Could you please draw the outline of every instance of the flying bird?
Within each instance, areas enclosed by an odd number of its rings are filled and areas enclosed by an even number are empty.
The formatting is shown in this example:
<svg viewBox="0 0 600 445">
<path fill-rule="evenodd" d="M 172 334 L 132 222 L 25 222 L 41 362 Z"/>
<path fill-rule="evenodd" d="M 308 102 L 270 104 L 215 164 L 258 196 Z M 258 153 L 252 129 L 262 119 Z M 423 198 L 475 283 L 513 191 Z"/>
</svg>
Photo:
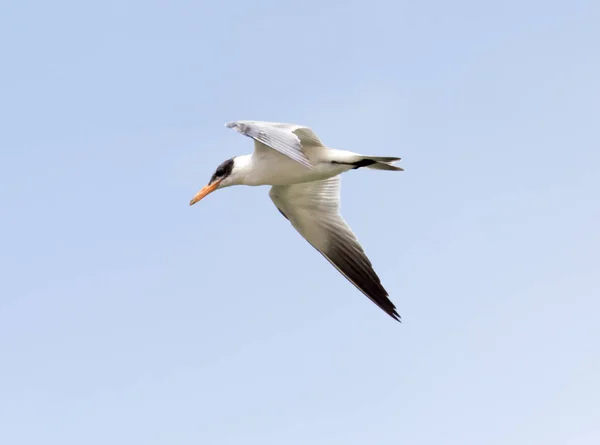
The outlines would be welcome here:
<svg viewBox="0 0 600 445">
<path fill-rule="evenodd" d="M 294 124 L 253 121 L 233 121 L 225 126 L 255 140 L 253 154 L 238 156 L 227 160 L 220 164 L 210 179 L 209 183 L 198 192 L 189 203 L 193 205 L 216 190 L 235 185 L 261 186 L 271 185 L 269 196 L 279 211 L 304 238 L 330 262 L 336 269 L 366 296 L 395 320 L 400 321 L 399 315 L 354 233 L 340 214 L 340 200 L 341 174 L 352 169 L 366 168 L 391 171 L 402 171 L 403 169 L 392 164 L 402 158 L 370 156 L 331 148 L 324 145 L 314 132 L 308 127 Z"/>
</svg>

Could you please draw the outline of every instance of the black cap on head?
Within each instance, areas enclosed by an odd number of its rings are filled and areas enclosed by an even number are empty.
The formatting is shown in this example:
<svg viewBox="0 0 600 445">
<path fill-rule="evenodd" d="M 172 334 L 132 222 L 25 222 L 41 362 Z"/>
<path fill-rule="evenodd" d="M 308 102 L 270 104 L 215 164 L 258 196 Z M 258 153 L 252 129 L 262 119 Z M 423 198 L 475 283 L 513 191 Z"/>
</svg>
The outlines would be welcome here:
<svg viewBox="0 0 600 445">
<path fill-rule="evenodd" d="M 219 179 L 222 179 L 230 175 L 233 169 L 234 162 L 233 158 L 232 158 L 225 161 L 219 165 L 215 172 L 210 179 L 209 184 Z"/>
</svg>

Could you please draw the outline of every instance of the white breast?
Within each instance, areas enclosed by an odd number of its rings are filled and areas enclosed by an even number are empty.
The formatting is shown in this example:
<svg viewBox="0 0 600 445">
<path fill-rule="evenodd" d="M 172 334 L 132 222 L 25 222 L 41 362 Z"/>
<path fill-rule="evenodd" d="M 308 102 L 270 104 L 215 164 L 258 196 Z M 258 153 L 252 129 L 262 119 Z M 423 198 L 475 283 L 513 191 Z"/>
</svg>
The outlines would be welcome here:
<svg viewBox="0 0 600 445">
<path fill-rule="evenodd" d="M 245 180 L 245 185 L 287 185 L 314 181 L 326 179 L 337 175 L 349 170 L 351 166 L 331 163 L 330 161 L 318 160 L 311 160 L 314 168 L 310 169 L 282 154 L 274 150 L 267 150 L 255 151 L 250 157 L 251 166 Z"/>
</svg>

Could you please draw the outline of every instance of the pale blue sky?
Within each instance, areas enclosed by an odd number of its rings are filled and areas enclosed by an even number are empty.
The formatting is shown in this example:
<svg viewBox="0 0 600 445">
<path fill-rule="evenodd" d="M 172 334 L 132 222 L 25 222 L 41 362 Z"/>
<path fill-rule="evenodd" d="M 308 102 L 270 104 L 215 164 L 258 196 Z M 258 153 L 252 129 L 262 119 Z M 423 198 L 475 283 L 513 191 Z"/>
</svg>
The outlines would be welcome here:
<svg viewBox="0 0 600 445">
<path fill-rule="evenodd" d="M 0 166 L 2 211 L 0 245 L 0 443 L 10 445 L 332 444 L 336 445 L 457 444 L 600 444 L 600 197 L 600 2 L 591 1 L 364 1 L 242 2 L 164 1 L 21 1 L 4 2 L 0 14 Z M 331 147 L 403 158 L 404 174 L 359 170 L 343 175 L 343 213 L 360 239 L 404 320 L 395 323 L 343 278 L 287 224 L 268 199 L 268 188 L 233 188 L 215 193 L 191 209 L 187 203 L 223 159 L 252 151 L 251 141 L 223 127 L 224 122 L 240 119 L 285 121 L 310 125 Z"/>
</svg>

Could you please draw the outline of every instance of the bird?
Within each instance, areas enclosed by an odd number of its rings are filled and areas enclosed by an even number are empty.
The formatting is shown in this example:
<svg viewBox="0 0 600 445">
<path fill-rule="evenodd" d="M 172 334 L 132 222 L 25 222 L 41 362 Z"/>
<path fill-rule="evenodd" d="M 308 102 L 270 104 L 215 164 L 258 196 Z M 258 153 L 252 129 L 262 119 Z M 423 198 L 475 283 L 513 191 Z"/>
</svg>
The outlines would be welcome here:
<svg viewBox="0 0 600 445">
<path fill-rule="evenodd" d="M 348 151 L 331 148 L 323 144 L 311 128 L 296 124 L 241 120 L 229 122 L 225 126 L 254 140 L 254 149 L 252 153 L 231 158 L 221 163 L 214 172 L 209 181 L 190 201 L 190 207 L 217 190 L 236 185 L 259 186 L 271 186 L 269 195 L 275 206 L 301 236 L 330 262 L 342 275 L 375 304 L 396 321 L 400 322 L 401 318 L 359 241 L 340 213 L 340 202 L 341 174 L 351 170 L 363 168 L 388 171 L 404 171 L 393 163 L 402 159 L 398 157 L 368 156 Z"/>
</svg>

